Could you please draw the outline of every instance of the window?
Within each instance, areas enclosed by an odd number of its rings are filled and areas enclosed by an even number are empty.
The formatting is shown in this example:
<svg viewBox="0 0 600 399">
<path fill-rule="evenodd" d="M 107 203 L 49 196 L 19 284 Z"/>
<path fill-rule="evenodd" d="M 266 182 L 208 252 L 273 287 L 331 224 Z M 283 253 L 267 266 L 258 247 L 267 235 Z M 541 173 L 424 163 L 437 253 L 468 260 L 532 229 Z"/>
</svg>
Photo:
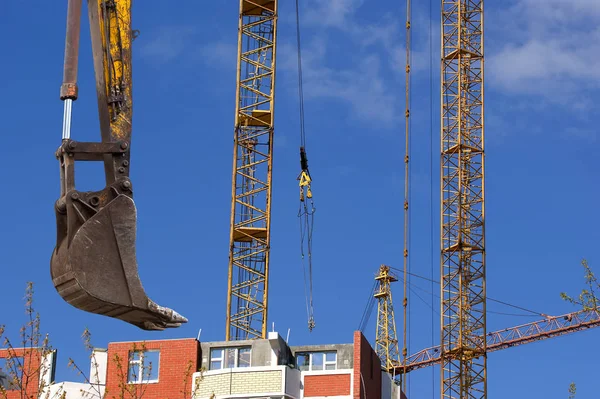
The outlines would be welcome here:
<svg viewBox="0 0 600 399">
<path fill-rule="evenodd" d="M 308 371 L 310 368 L 310 354 L 307 353 L 297 354 L 297 368 L 302 371 Z"/>
<path fill-rule="evenodd" d="M 337 367 L 337 353 L 335 352 L 327 352 L 323 354 L 325 358 L 324 361 L 325 369 L 328 370 L 335 370 Z"/>
<path fill-rule="evenodd" d="M 250 367 L 251 361 L 251 347 L 233 347 L 231 348 L 217 348 L 211 349 L 210 356 L 210 369 L 215 370 L 227 368 Z"/>
<path fill-rule="evenodd" d="M 297 368 L 302 371 L 334 370 L 336 369 L 337 365 L 337 353 L 333 351 L 327 352 L 312 352 L 300 353 L 296 354 L 296 358 Z"/>
<path fill-rule="evenodd" d="M 130 352 L 129 356 L 129 360 L 128 383 L 139 383 L 158 382 L 159 372 L 159 366 L 160 352 L 157 350 L 151 350 L 147 351 L 138 351 Z"/>
<path fill-rule="evenodd" d="M 18 386 L 19 382 L 14 381 L 15 376 L 19 381 L 22 376 L 22 369 L 24 360 L 23 357 L 13 357 L 9 359 L 7 358 L 0 358 L 0 387 L 2 387 L 6 390 L 16 390 L 20 388 Z"/>
</svg>

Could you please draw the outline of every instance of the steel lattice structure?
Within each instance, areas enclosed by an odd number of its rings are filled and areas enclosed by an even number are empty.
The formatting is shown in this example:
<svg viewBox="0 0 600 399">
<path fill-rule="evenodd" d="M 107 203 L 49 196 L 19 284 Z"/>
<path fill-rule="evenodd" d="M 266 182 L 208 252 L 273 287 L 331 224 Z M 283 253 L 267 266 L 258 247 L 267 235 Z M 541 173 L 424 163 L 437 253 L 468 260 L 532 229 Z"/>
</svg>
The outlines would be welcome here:
<svg viewBox="0 0 600 399">
<path fill-rule="evenodd" d="M 277 18 L 277 0 L 240 0 L 240 11 L 238 45 L 237 88 L 235 122 L 234 157 L 232 184 L 232 200 L 231 217 L 226 340 L 266 338 L 270 239 L 270 230 L 274 101 Z"/>
<path fill-rule="evenodd" d="M 390 273 L 390 268 L 385 265 L 381 265 L 378 274 L 375 279 L 379 282 L 377 290 L 374 295 L 378 302 L 378 313 L 376 335 L 376 352 L 382 363 L 382 367 L 389 372 L 399 365 L 400 361 L 400 357 L 393 306 L 390 284 L 398 279 Z"/>
<path fill-rule="evenodd" d="M 600 310 L 596 309 L 594 310 L 585 310 L 577 312 L 549 318 L 517 326 L 494 332 L 488 333 L 486 337 L 487 345 L 487 353 L 491 352 L 547 339 L 593 328 L 600 327 Z M 414 370 L 430 366 L 440 362 L 440 346 L 435 346 L 430 348 L 424 349 L 408 357 L 406 369 L 407 373 Z M 405 372 L 403 366 L 397 366 L 394 373 L 399 374 Z"/>
<path fill-rule="evenodd" d="M 486 340 L 481 338 L 486 336 L 485 242 L 484 215 L 484 162 L 483 21 L 483 0 L 442 0 L 441 117 L 442 121 L 441 140 L 441 273 L 442 277 L 441 296 L 441 398 L 482 399 L 487 398 L 486 367 Z"/>
</svg>

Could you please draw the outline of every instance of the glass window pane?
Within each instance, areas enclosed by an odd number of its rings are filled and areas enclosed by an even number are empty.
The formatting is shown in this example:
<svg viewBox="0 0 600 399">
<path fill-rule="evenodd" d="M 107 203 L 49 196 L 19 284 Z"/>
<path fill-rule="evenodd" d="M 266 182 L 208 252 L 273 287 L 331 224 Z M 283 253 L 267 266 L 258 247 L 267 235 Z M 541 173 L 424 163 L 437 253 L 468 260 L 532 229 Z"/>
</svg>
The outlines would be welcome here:
<svg viewBox="0 0 600 399">
<path fill-rule="evenodd" d="M 160 351 L 148 351 L 144 353 L 144 365 L 143 376 L 145 381 L 157 381 L 159 378 L 159 361 Z"/>
<path fill-rule="evenodd" d="M 223 350 L 221 349 L 211 349 L 211 355 L 210 353 L 211 360 L 222 359 Z"/>
<path fill-rule="evenodd" d="M 228 368 L 233 368 L 237 365 L 235 365 L 236 353 L 236 348 L 228 348 L 224 351 L 226 352 L 225 366 L 223 367 Z"/>
<path fill-rule="evenodd" d="M 313 353 L 311 357 L 311 370 L 323 370 L 323 361 L 324 357 L 323 353 Z"/>
<path fill-rule="evenodd" d="M 128 382 L 130 383 L 134 383 L 139 381 L 140 371 L 140 365 L 137 363 L 131 363 L 129 366 L 128 378 Z"/>
<path fill-rule="evenodd" d="M 336 352 L 327 352 L 326 355 L 326 362 L 335 362 L 336 360 Z"/>
<path fill-rule="evenodd" d="M 238 354 L 238 367 L 249 367 L 250 365 L 251 353 L 251 349 L 249 348 L 240 348 Z"/>
<path fill-rule="evenodd" d="M 5 358 L 0 358 L 0 372 L 4 373 L 5 374 L 9 374 L 12 368 L 9 364 L 9 362 L 12 362 L 14 363 L 16 359 L 13 358 L 11 361 Z"/>
<path fill-rule="evenodd" d="M 296 356 L 297 362 L 297 368 L 302 371 L 305 371 L 309 370 L 309 355 L 307 354 L 299 354 Z"/>
<path fill-rule="evenodd" d="M 138 361 L 140 360 L 140 356 L 141 352 L 139 351 L 135 351 L 130 353 L 130 360 L 134 361 Z"/>
<path fill-rule="evenodd" d="M 8 375 L 0 371 L 0 388 L 2 388 L 6 390 L 10 390 L 9 389 L 10 384 Z"/>
<path fill-rule="evenodd" d="M 14 357 L 10 359 L 4 358 L 0 359 L 0 386 L 7 390 L 14 390 L 18 389 L 18 383 L 14 381 L 15 376 L 18 380 L 22 374 L 21 368 L 24 360 L 23 357 Z"/>
<path fill-rule="evenodd" d="M 325 365 L 325 370 L 334 370 L 336 369 L 336 365 L 332 363 L 330 363 Z"/>
<path fill-rule="evenodd" d="M 211 370 L 215 370 L 222 369 L 223 367 L 223 349 L 211 349 L 210 356 L 211 360 L 210 364 L 210 368 Z"/>
</svg>

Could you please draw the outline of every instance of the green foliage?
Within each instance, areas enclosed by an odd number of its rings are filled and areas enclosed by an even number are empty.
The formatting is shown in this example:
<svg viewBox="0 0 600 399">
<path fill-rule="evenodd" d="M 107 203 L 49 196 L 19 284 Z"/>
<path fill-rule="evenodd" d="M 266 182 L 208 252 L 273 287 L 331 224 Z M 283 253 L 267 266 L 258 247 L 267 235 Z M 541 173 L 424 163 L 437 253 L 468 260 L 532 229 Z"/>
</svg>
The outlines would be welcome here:
<svg viewBox="0 0 600 399">
<path fill-rule="evenodd" d="M 25 294 L 25 311 L 27 322 L 19 329 L 20 345 L 15 347 L 12 341 L 5 334 L 6 329 L 4 325 L 0 326 L 0 336 L 1 344 L 0 349 L 6 362 L 4 372 L 8 378 L 7 387 L 0 386 L 0 399 L 7 399 L 9 392 L 19 392 L 19 399 L 34 399 L 41 398 L 50 399 L 50 390 L 46 380 L 51 371 L 49 366 L 43 361 L 54 351 L 50 345 L 48 333 L 42 337 L 40 316 L 33 307 L 33 299 L 34 291 L 32 282 L 27 282 Z M 64 396 L 60 390 L 52 396 Z"/>
<path fill-rule="evenodd" d="M 142 383 L 128 383 L 129 375 L 129 364 L 133 359 L 135 352 L 143 352 L 147 350 L 145 342 L 142 342 L 141 347 L 138 347 L 136 343 L 133 343 L 131 350 L 128 351 L 128 359 L 124 359 L 116 352 L 111 360 L 115 364 L 118 383 L 118 389 L 117 396 L 113 395 L 113 399 L 141 399 L 146 391 L 148 386 L 148 382 L 146 382 L 150 377 L 152 369 L 152 364 L 150 363 L 147 368 L 142 366 L 140 369 Z M 137 376 L 134 372 L 130 375 L 137 380 Z M 108 389 L 105 396 L 105 398 L 108 394 Z"/>
<path fill-rule="evenodd" d="M 73 369 L 79 376 L 83 377 L 85 383 L 90 386 L 91 390 L 85 391 L 81 390 L 80 392 L 83 398 L 94 397 L 100 398 L 102 395 L 101 390 L 100 377 L 98 373 L 99 366 L 93 346 L 91 343 L 91 332 L 86 328 L 82 335 L 84 346 L 89 353 L 93 372 L 93 375 L 88 377 L 72 358 L 69 358 L 68 363 L 68 367 Z M 93 381 L 89 380 L 93 377 Z"/>
<path fill-rule="evenodd" d="M 583 289 L 577 298 L 574 298 L 563 292 L 560 294 L 562 299 L 580 307 L 585 311 L 590 310 L 598 309 L 599 305 L 599 299 L 596 293 L 600 292 L 600 284 L 588 263 L 584 258 L 581 263 L 584 270 L 584 275 L 586 288 Z M 573 381 L 569 387 L 569 399 L 574 399 L 576 395 L 576 385 Z"/>
<path fill-rule="evenodd" d="M 576 393 L 576 384 L 573 382 L 572 382 L 569 387 L 569 399 L 575 399 Z"/>
<path fill-rule="evenodd" d="M 193 374 L 195 371 L 193 365 L 193 363 L 190 359 L 187 363 L 186 369 L 184 373 L 183 380 L 183 386 L 181 390 L 180 391 L 180 395 L 181 393 L 183 399 L 188 399 L 190 395 L 189 385 L 191 382 L 191 378 Z"/>
<path fill-rule="evenodd" d="M 44 377 L 48 376 L 51 371 L 50 366 L 38 360 L 44 359 L 53 352 L 48 335 L 42 337 L 41 330 L 41 319 L 39 313 L 33 308 L 34 284 L 28 281 L 25 296 L 25 312 L 27 316 L 27 321 L 20 329 L 20 346 L 15 347 L 12 342 L 5 334 L 6 329 L 4 325 L 0 325 L 0 338 L 2 342 L 0 349 L 3 353 L 1 357 L 7 359 L 4 371 L 8 378 L 8 389 L 0 385 L 0 399 L 7 399 L 10 393 L 18 392 L 19 399 L 66 399 L 66 393 L 61 385 L 51 390 Z M 86 349 L 90 354 L 93 372 L 92 381 L 73 359 L 69 358 L 68 367 L 74 369 L 91 389 L 80 390 L 81 398 L 97 398 L 101 397 L 100 377 L 97 372 L 99 368 L 89 330 L 85 328 L 82 338 Z M 147 387 L 147 384 L 127 384 L 128 362 L 122 362 L 117 354 L 112 360 L 116 365 L 119 384 L 119 391 L 112 399 L 141 399 Z M 136 350 L 135 344 L 130 355 Z M 108 397 L 105 390 L 104 398 Z"/>
<path fill-rule="evenodd" d="M 6 358 L 6 364 L 3 373 L 7 375 L 8 380 L 5 384 L 8 388 L 0 386 L 0 399 L 8 399 L 9 395 L 14 398 L 14 392 L 19 392 L 18 399 L 66 399 L 66 393 L 61 384 L 49 386 L 46 381 L 52 366 L 38 360 L 47 358 L 54 350 L 50 345 L 48 334 L 42 336 L 41 329 L 40 316 L 33 307 L 33 283 L 28 281 L 25 294 L 25 312 L 28 321 L 20 328 L 20 346 L 15 347 L 10 339 L 5 335 L 6 329 L 4 325 L 0 325 L 0 358 Z M 143 352 L 147 350 L 145 341 L 138 345 L 134 342 L 126 357 L 116 353 L 108 360 L 115 367 L 108 367 L 113 370 L 118 384 L 114 393 L 105 388 L 103 396 L 99 373 L 99 363 L 96 357 L 96 351 L 92 343 L 90 331 L 86 328 L 82 335 L 84 346 L 90 357 L 93 374 L 89 376 L 77 365 L 73 359 L 69 358 L 68 367 L 74 369 L 89 387 L 81 390 L 78 396 L 84 399 L 142 399 L 147 389 L 153 366 L 151 362 L 145 363 L 138 369 L 142 376 L 140 383 L 128 383 L 130 373 L 132 378 L 137 379 L 130 369 L 130 364 L 136 352 Z M 192 362 L 189 361 L 183 376 L 182 399 L 189 399 L 191 379 L 195 370 Z"/>
<path fill-rule="evenodd" d="M 142 399 L 148 387 L 148 380 L 151 374 L 152 366 L 151 362 L 147 367 L 141 367 L 142 377 L 142 383 L 127 383 L 130 376 L 137 379 L 136 373 L 130 373 L 129 365 L 136 351 L 146 351 L 146 345 L 143 341 L 140 348 L 135 342 L 128 352 L 128 357 L 126 360 L 116 352 L 109 361 L 116 367 L 116 378 L 118 382 L 116 392 L 109 392 L 109 388 L 105 388 L 103 399 Z M 85 381 L 91 387 L 93 391 L 81 392 L 84 398 L 87 396 L 97 397 L 101 397 L 100 377 L 98 374 L 99 365 L 95 355 L 94 347 L 91 343 L 91 334 L 89 330 L 85 328 L 82 338 L 86 349 L 90 354 L 91 363 L 94 374 L 91 380 L 73 360 L 69 358 L 69 367 L 73 368 Z"/>
<path fill-rule="evenodd" d="M 594 273 L 591 269 L 586 260 L 584 259 L 581 263 L 584 269 L 585 281 L 587 288 L 584 288 L 577 298 L 574 298 L 563 292 L 561 292 L 561 298 L 573 304 L 580 306 L 585 310 L 598 309 L 599 300 L 596 293 L 600 290 L 600 285 Z"/>
</svg>

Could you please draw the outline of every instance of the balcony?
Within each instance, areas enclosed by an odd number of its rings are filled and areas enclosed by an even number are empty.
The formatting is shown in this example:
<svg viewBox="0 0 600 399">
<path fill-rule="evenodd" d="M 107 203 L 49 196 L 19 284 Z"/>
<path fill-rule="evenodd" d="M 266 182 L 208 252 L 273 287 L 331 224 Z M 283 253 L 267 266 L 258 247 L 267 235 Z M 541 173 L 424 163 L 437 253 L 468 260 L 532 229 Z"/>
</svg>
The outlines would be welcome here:
<svg viewBox="0 0 600 399">
<path fill-rule="evenodd" d="M 193 378 L 193 399 L 214 399 L 237 398 L 268 397 L 274 397 L 290 399 L 301 399 L 301 375 L 300 371 L 284 366 L 264 367 L 251 367 L 220 369 L 194 373 Z"/>
</svg>

